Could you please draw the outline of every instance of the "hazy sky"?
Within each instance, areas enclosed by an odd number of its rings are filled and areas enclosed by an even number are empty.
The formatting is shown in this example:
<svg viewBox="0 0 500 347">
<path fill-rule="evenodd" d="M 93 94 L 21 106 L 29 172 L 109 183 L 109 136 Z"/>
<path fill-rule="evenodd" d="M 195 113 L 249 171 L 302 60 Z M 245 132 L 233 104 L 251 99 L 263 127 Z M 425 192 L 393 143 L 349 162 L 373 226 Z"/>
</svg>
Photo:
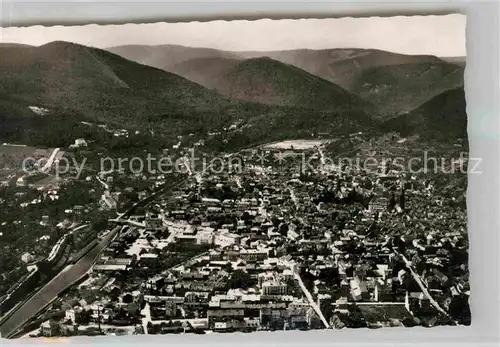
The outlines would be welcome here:
<svg viewBox="0 0 500 347">
<path fill-rule="evenodd" d="M 93 25 L 65 27 L 61 26 L 49 27 L 35 26 L 23 28 L 14 27 L 1 29 L 0 41 L 38 45 L 57 40 L 69 41 L 102 48 L 128 44 L 145 44 L 149 45 L 168 44 L 175 44 L 198 47 L 208 47 L 227 50 L 278 50 L 304 48 L 316 49 L 327 48 L 374 48 L 408 54 L 431 54 L 441 56 L 466 56 L 465 37 L 466 16 L 458 14 L 442 16 L 385 17 L 324 19 L 279 20 L 235 21 L 219 21 L 205 22 L 110 25 L 103 26 Z"/>
</svg>

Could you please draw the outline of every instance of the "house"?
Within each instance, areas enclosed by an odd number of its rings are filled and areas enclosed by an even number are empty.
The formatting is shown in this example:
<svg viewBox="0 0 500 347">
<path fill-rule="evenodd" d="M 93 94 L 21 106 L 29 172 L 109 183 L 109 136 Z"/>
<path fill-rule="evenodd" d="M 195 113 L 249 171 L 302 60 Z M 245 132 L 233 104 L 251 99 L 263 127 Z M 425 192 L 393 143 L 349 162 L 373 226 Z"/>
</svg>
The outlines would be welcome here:
<svg viewBox="0 0 500 347">
<path fill-rule="evenodd" d="M 78 320 L 81 315 L 83 311 L 83 309 L 81 306 L 77 306 L 77 307 L 69 309 L 65 311 L 65 319 L 73 324 L 75 324 Z"/>
<path fill-rule="evenodd" d="M 41 323 L 40 328 L 40 332 L 42 336 L 47 337 L 57 336 L 59 332 L 59 326 L 56 321 L 52 320 L 48 320 Z"/>
<path fill-rule="evenodd" d="M 261 287 L 263 296 L 264 295 L 272 296 L 279 295 L 286 295 L 287 291 L 287 287 L 286 284 L 276 280 L 272 280 L 270 281 L 266 281 L 262 283 L 262 287 Z"/>
<path fill-rule="evenodd" d="M 202 204 L 207 205 L 205 206 L 219 207 L 221 205 L 221 201 L 219 199 L 209 198 L 202 198 Z"/>
<path fill-rule="evenodd" d="M 235 319 L 239 320 L 243 320 L 245 315 L 244 314 L 244 308 L 209 308 L 207 311 L 207 315 L 209 327 L 214 328 L 216 322 Z"/>
<path fill-rule="evenodd" d="M 35 259 L 34 256 L 27 252 L 25 253 L 21 256 L 21 261 L 27 264 L 32 262 Z"/>
<path fill-rule="evenodd" d="M 230 245 L 239 243 L 240 239 L 240 236 L 236 234 L 231 233 L 228 231 L 221 231 L 215 235 L 214 242 L 214 244 L 221 247 L 225 247 Z"/>
<path fill-rule="evenodd" d="M 85 139 L 81 138 L 79 138 L 75 140 L 74 144 L 70 145 L 70 148 L 78 148 L 87 147 L 88 145 Z"/>
<path fill-rule="evenodd" d="M 388 206 L 389 200 L 385 197 L 379 197 L 371 200 L 369 204 L 369 211 L 375 213 L 386 211 Z"/>
<path fill-rule="evenodd" d="M 201 227 L 203 228 L 198 228 L 196 235 L 196 243 L 199 244 L 212 244 L 214 241 L 214 229 L 209 227 Z"/>
<path fill-rule="evenodd" d="M 268 254 L 267 250 L 248 249 L 245 249 L 241 250 L 239 255 L 242 260 L 249 261 L 262 261 L 268 258 Z"/>
<path fill-rule="evenodd" d="M 356 278 L 352 279 L 351 279 L 349 283 L 350 287 L 350 293 L 354 301 L 360 301 L 367 298 L 368 294 L 368 292 L 366 286 L 363 282 Z"/>
<path fill-rule="evenodd" d="M 20 177 L 16 182 L 16 186 L 18 187 L 22 187 L 26 186 L 27 182 L 26 184 L 26 179 L 24 177 Z"/>
</svg>

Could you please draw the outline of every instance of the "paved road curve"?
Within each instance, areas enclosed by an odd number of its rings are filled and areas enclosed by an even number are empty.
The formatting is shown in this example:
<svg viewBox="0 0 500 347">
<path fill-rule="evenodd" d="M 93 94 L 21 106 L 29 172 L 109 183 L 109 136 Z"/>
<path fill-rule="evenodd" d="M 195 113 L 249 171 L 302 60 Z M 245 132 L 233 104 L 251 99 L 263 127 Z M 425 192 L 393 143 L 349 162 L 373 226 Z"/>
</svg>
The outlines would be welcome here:
<svg viewBox="0 0 500 347">
<path fill-rule="evenodd" d="M 8 338 L 25 324 L 31 318 L 53 301 L 59 294 L 79 280 L 88 272 L 99 255 L 109 244 L 120 230 L 121 226 L 118 226 L 105 236 L 103 240 L 92 249 L 82 258 L 73 265 L 68 266 L 48 283 L 5 321 L 0 328 L 1 337 Z"/>
</svg>

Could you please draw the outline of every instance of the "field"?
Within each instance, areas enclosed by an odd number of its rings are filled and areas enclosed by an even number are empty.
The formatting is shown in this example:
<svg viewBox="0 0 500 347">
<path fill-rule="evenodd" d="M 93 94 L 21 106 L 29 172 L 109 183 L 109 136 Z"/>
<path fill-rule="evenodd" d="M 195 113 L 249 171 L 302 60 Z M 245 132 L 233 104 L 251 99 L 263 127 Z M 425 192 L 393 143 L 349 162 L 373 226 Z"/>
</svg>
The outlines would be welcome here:
<svg viewBox="0 0 500 347">
<path fill-rule="evenodd" d="M 49 158 L 53 150 L 54 149 L 46 149 L 28 146 L 5 144 L 5 143 L 0 145 L 0 179 L 12 178 L 21 172 L 23 165 L 23 160 L 27 158 L 32 158 L 36 160 L 43 158 Z"/>
<path fill-rule="evenodd" d="M 275 142 L 263 145 L 262 144 L 262 148 L 267 149 L 284 149 L 305 150 L 310 150 L 317 146 L 318 147 L 336 140 L 332 139 L 297 139 L 295 140 L 287 140 L 279 142 Z"/>
</svg>

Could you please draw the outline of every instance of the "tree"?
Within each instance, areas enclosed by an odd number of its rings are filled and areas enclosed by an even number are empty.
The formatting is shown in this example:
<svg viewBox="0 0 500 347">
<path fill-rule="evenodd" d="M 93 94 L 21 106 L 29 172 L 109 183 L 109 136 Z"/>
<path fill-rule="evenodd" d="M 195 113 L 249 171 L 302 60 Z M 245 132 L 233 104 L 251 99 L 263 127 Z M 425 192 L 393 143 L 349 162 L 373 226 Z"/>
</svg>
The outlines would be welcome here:
<svg viewBox="0 0 500 347">
<path fill-rule="evenodd" d="M 250 287 L 254 283 L 253 282 L 249 274 L 241 270 L 235 270 L 231 275 L 226 285 L 227 289 L 236 289 L 240 288 L 245 289 Z"/>
<path fill-rule="evenodd" d="M 150 320 L 147 324 L 147 330 L 149 334 L 156 334 L 157 329 L 155 327 Z"/>
<path fill-rule="evenodd" d="M 103 217 L 100 217 L 92 223 L 92 226 L 93 230 L 100 231 L 106 230 L 108 227 L 109 223 L 107 218 Z"/>
<path fill-rule="evenodd" d="M 357 328 L 366 327 L 367 325 L 365 320 L 359 307 L 354 304 L 353 304 L 348 307 L 349 314 L 348 321 L 346 325 L 351 328 Z"/>
<path fill-rule="evenodd" d="M 471 325 L 471 314 L 468 300 L 468 296 L 463 294 L 452 298 L 449 311 L 450 311 L 450 316 L 460 324 L 467 325 Z"/>
<path fill-rule="evenodd" d="M 133 296 L 131 294 L 127 294 L 123 296 L 123 302 L 126 303 L 132 303 L 133 301 Z"/>
<path fill-rule="evenodd" d="M 320 305 L 320 309 L 324 316 L 329 321 L 333 314 L 333 300 L 329 299 L 325 299 L 327 300 L 322 300 Z"/>
<path fill-rule="evenodd" d="M 224 268 L 224 272 L 225 271 L 229 273 L 231 273 L 233 270 L 231 262 L 227 262 L 224 266 L 223 270 Z"/>
<path fill-rule="evenodd" d="M 76 316 L 75 323 L 82 325 L 88 325 L 91 319 L 91 314 L 93 313 L 89 310 L 82 310 L 81 314 Z"/>
<path fill-rule="evenodd" d="M 319 279 L 323 281 L 329 286 L 339 286 L 341 281 L 339 274 L 339 272 L 337 268 L 325 268 L 320 271 L 319 275 Z"/>
</svg>

